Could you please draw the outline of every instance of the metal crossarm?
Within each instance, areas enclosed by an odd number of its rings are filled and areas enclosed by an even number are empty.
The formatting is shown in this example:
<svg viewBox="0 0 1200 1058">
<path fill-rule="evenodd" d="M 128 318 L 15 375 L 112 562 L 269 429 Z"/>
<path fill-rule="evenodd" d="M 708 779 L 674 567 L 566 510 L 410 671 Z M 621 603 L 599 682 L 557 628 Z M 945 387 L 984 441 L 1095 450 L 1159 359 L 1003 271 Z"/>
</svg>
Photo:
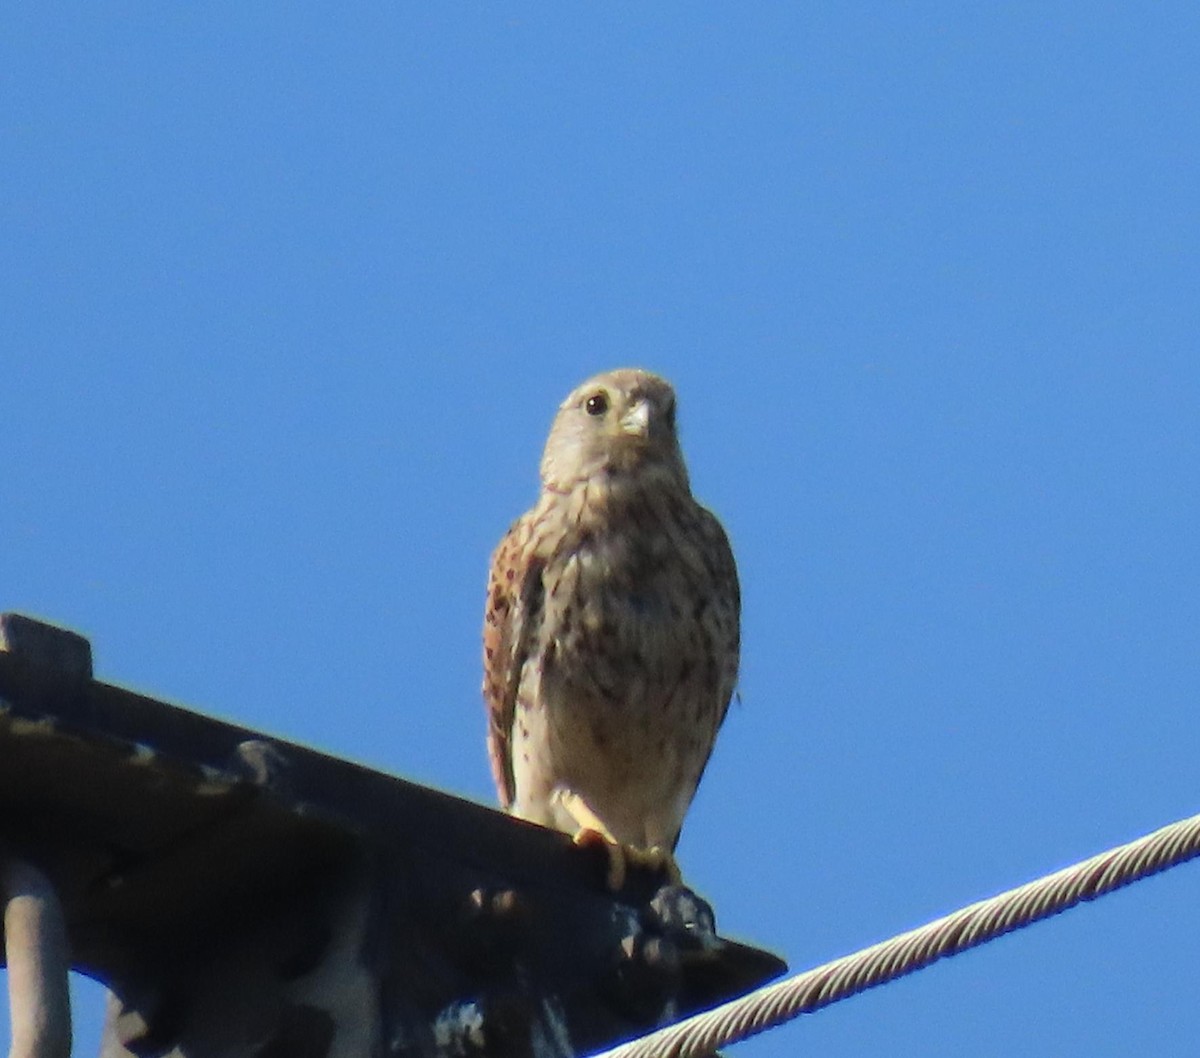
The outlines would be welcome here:
<svg viewBox="0 0 1200 1058">
<path fill-rule="evenodd" d="M 0 618 L 0 843 L 12 863 L 32 865 L 47 878 L 62 907 L 73 965 L 114 991 L 103 1052 L 114 1058 L 167 1051 L 182 1056 L 564 1055 L 585 1053 L 741 993 L 781 973 L 784 964 L 768 953 L 716 937 L 707 907 L 690 892 L 639 874 L 615 897 L 603 885 L 604 856 L 557 834 L 458 798 L 93 680 L 86 639 L 11 613 Z"/>
</svg>

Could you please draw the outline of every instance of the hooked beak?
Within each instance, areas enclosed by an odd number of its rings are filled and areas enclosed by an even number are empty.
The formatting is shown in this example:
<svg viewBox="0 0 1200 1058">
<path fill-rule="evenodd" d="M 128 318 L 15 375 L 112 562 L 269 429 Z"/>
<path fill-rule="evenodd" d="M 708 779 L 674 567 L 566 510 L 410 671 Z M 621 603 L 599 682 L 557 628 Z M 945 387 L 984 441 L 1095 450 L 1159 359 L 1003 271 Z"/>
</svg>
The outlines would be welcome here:
<svg viewBox="0 0 1200 1058">
<path fill-rule="evenodd" d="M 648 437 L 650 422 L 650 407 L 648 401 L 640 400 L 635 403 L 621 420 L 621 428 L 623 433 L 641 437 Z"/>
</svg>

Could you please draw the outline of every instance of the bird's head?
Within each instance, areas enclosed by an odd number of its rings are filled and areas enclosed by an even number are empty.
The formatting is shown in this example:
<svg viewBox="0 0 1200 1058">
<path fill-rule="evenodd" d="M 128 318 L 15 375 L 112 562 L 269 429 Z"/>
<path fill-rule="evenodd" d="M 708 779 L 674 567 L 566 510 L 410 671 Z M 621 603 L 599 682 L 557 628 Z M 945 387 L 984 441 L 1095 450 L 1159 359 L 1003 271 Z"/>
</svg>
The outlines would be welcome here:
<svg viewBox="0 0 1200 1058">
<path fill-rule="evenodd" d="M 541 476 L 545 488 L 565 492 L 585 481 L 636 473 L 641 481 L 663 476 L 687 489 L 687 474 L 677 437 L 675 421 L 675 395 L 670 383 L 658 376 L 638 369 L 622 369 L 597 375 L 574 390 L 561 405 L 552 426 L 541 464 Z"/>
</svg>

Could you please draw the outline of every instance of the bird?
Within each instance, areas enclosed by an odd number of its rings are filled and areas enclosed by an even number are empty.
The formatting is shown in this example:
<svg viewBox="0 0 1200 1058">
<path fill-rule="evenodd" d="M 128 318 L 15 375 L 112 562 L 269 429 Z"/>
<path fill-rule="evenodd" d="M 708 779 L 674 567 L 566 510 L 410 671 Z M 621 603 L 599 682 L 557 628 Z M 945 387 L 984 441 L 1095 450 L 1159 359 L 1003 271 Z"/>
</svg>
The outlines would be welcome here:
<svg viewBox="0 0 1200 1058">
<path fill-rule="evenodd" d="M 674 882 L 682 879 L 673 853 L 685 818 L 735 690 L 740 649 L 740 588 L 730 541 L 717 517 L 694 499 L 676 428 L 676 396 L 670 382 L 646 370 L 622 369 L 596 375 L 574 389 L 557 410 L 540 462 L 540 495 L 533 507 L 513 523 L 492 554 L 484 619 L 484 696 L 488 719 L 487 745 L 501 807 L 514 816 L 566 832 L 580 845 L 602 845 L 609 854 L 608 886 L 623 887 L 627 861 L 664 870 Z"/>
</svg>

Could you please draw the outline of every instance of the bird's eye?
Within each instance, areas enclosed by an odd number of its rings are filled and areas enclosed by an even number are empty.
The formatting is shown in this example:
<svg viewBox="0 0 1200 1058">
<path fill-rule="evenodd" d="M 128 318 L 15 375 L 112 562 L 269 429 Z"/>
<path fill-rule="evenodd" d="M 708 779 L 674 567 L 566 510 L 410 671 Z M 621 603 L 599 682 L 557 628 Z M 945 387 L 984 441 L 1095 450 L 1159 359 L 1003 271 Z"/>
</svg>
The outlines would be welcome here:
<svg viewBox="0 0 1200 1058">
<path fill-rule="evenodd" d="M 594 416 L 601 416 L 608 410 L 609 404 L 607 395 L 602 392 L 598 392 L 588 398 L 585 404 L 585 408 L 588 414 Z"/>
</svg>

